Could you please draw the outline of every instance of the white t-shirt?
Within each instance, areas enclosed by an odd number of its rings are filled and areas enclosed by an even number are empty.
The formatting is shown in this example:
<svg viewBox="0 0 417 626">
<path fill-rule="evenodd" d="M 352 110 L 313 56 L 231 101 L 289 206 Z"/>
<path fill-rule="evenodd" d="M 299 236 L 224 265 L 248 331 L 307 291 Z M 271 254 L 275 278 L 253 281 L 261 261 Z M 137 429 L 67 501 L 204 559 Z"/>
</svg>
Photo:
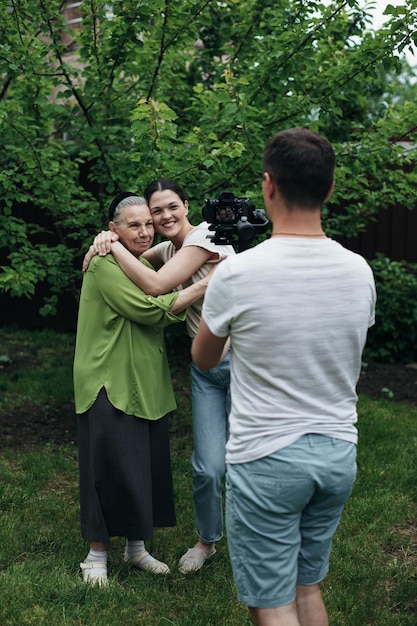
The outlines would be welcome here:
<svg viewBox="0 0 417 626">
<path fill-rule="evenodd" d="M 368 327 L 373 324 L 376 296 L 372 272 L 365 260 L 330 239 L 310 240 L 303 238 L 272 238 L 223 262 L 217 270 L 207 290 L 202 315 L 212 333 L 219 337 L 230 334 L 232 347 L 230 436 L 226 450 L 226 462 L 231 463 L 248 462 L 268 455 L 291 444 L 304 434 L 317 433 L 357 443 L 356 385 L 360 372 L 362 351 L 365 344 Z"/>
<path fill-rule="evenodd" d="M 191 246 L 195 246 L 203 248 L 215 254 L 213 257 L 202 266 L 186 281 L 182 285 L 183 289 L 205 277 L 214 263 L 217 263 L 230 255 L 234 255 L 235 251 L 231 245 L 215 245 L 210 238 L 214 235 L 213 231 L 209 231 L 207 222 L 202 222 L 190 231 L 185 238 L 182 247 Z M 192 339 L 196 334 L 201 317 L 201 313 L 203 298 L 190 305 L 187 310 L 187 316 L 186 320 L 188 333 Z M 171 241 L 165 241 L 152 248 L 162 263 L 165 263 L 174 256 L 177 251 L 175 247 Z"/>
</svg>

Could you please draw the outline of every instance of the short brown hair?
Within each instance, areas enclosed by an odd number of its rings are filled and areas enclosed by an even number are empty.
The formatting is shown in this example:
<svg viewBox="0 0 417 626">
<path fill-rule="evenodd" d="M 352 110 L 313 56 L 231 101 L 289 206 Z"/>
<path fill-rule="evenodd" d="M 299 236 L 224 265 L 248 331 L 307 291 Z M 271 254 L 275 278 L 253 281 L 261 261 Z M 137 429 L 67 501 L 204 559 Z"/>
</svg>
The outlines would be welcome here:
<svg viewBox="0 0 417 626">
<path fill-rule="evenodd" d="M 277 133 L 267 144 L 264 151 L 263 164 L 263 171 L 268 172 L 276 183 L 282 196 L 286 202 L 289 208 L 296 206 L 307 209 L 315 209 L 321 206 L 327 195 L 334 179 L 335 161 L 335 153 L 332 145 L 326 138 L 306 128 L 296 127 Z"/>
</svg>

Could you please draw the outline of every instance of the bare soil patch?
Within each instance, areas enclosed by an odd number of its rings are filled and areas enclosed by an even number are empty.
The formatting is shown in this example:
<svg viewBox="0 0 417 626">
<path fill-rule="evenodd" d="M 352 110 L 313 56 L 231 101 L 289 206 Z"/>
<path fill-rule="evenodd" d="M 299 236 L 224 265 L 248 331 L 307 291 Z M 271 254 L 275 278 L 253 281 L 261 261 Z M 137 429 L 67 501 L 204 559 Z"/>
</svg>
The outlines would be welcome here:
<svg viewBox="0 0 417 626">
<path fill-rule="evenodd" d="M 38 406 L 29 404 L 7 413 L 0 411 L 0 449 L 8 448 L 19 449 L 49 442 L 60 445 L 65 444 L 71 444 L 76 445 L 76 417 L 73 403 L 69 403 L 59 407 L 53 406 Z M 417 406 L 417 365 L 409 366 L 398 364 L 383 364 L 373 363 L 368 365 L 360 378 L 358 385 L 358 392 L 369 396 L 374 399 L 389 398 L 395 401 L 405 402 Z M 173 379 L 177 394 L 183 394 L 189 383 L 189 351 L 180 346 L 180 350 L 174 354 L 170 353 L 170 361 L 173 365 Z"/>
</svg>

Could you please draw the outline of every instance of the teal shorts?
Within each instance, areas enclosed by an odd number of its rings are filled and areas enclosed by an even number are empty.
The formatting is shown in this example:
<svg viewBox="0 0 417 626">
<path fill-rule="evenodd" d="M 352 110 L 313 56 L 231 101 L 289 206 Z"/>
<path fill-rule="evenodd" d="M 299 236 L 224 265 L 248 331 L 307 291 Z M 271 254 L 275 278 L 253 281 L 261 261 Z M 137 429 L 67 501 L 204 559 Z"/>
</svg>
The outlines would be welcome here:
<svg viewBox="0 0 417 626">
<path fill-rule="evenodd" d="M 294 602 L 296 595 L 296 585 L 312 585 L 320 582 L 327 575 L 333 537 L 339 522 L 345 504 L 350 495 L 356 476 L 356 446 L 352 443 L 320 435 L 305 435 L 291 445 L 269 456 L 252 462 L 227 466 L 226 497 L 226 523 L 228 543 L 234 578 L 240 601 L 250 607 L 267 608 L 279 607 Z"/>
</svg>

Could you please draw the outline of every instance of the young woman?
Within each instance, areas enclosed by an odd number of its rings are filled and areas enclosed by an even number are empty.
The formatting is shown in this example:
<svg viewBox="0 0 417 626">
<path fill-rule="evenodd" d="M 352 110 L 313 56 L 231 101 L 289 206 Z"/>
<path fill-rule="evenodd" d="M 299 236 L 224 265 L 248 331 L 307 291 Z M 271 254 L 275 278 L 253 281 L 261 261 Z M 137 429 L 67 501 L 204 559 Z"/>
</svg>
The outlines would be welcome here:
<svg viewBox="0 0 417 626">
<path fill-rule="evenodd" d="M 204 222 L 195 227 L 188 221 L 188 201 L 184 191 L 177 182 L 167 178 L 160 178 L 149 184 L 144 194 L 149 206 L 156 231 L 168 239 L 149 250 L 144 256 L 157 269 L 156 273 L 137 261 L 107 230 L 97 236 L 92 247 L 95 254 L 104 255 L 111 251 L 122 269 L 132 281 L 147 293 L 155 296 L 166 293 L 179 286 L 186 287 L 203 278 L 215 264 L 234 252 L 233 246 L 215 245 L 210 238 L 213 233 L 208 230 L 208 224 Z M 229 356 L 226 350 L 225 355 L 219 366 L 207 372 L 203 372 L 193 364 L 191 368 L 192 382 L 192 403 L 194 448 L 192 456 L 193 478 L 193 496 L 196 528 L 198 537 L 197 543 L 182 556 L 179 562 L 179 571 L 186 573 L 200 569 L 206 560 L 215 553 L 215 543 L 223 536 L 222 490 L 225 471 L 225 447 L 228 435 L 228 415 L 230 408 L 230 383 Z M 195 336 L 201 316 L 202 299 L 187 308 L 187 328 L 191 339 Z"/>
<path fill-rule="evenodd" d="M 78 318 L 74 366 L 74 387 L 76 411 L 78 416 L 79 470 L 81 525 L 83 538 L 90 542 L 90 552 L 81 566 L 83 581 L 104 586 L 107 582 L 107 548 L 112 536 L 127 537 L 124 559 L 136 568 L 156 574 L 169 573 L 168 566 L 154 558 L 145 550 L 144 540 L 152 538 L 153 526 L 175 526 L 175 516 L 169 444 L 168 414 L 176 408 L 164 345 L 164 326 L 184 320 L 186 314 L 178 313 L 204 294 L 208 279 L 203 280 L 180 292 L 153 297 L 136 288 L 123 272 L 112 256 L 93 259 L 83 281 Z M 123 199 L 112 203 L 109 227 L 119 238 L 119 244 L 136 260 L 152 245 L 154 234 L 153 222 L 145 199 L 129 194 L 122 194 Z"/>
</svg>

